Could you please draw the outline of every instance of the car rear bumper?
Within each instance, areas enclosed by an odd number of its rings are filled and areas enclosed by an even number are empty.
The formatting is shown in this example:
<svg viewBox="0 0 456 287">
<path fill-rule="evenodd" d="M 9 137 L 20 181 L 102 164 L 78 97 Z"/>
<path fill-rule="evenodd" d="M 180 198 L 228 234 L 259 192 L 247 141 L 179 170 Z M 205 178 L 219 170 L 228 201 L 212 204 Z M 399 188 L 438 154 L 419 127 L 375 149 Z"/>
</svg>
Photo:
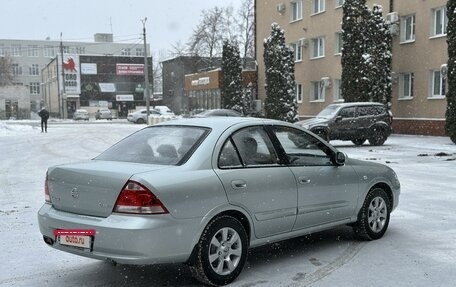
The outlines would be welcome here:
<svg viewBox="0 0 456 287">
<path fill-rule="evenodd" d="M 44 237 L 46 242 L 54 248 L 70 253 L 101 260 L 111 260 L 123 264 L 148 264 L 185 262 L 190 256 L 200 225 L 201 219 L 175 219 L 170 214 L 141 216 L 135 215 L 113 214 L 106 218 L 87 216 L 70 213 L 57 210 L 49 204 L 44 204 L 38 213 L 39 228 Z M 58 243 L 54 234 L 55 229 L 95 229 L 91 250 L 66 246 Z"/>
</svg>

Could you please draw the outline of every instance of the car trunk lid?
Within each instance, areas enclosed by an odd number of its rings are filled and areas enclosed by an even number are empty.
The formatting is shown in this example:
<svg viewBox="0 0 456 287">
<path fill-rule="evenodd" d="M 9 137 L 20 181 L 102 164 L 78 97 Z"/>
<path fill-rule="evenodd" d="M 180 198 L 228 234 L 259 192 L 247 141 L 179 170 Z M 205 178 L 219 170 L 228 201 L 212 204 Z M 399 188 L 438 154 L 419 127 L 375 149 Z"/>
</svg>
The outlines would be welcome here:
<svg viewBox="0 0 456 287">
<path fill-rule="evenodd" d="M 139 164 L 135 163 L 119 162 L 93 160 L 86 162 L 57 166 L 48 170 L 48 184 L 51 200 L 54 207 L 59 210 L 74 213 L 91 216 L 106 217 L 111 214 L 118 196 L 130 177 L 135 174 L 166 168 L 168 166 Z"/>
</svg>

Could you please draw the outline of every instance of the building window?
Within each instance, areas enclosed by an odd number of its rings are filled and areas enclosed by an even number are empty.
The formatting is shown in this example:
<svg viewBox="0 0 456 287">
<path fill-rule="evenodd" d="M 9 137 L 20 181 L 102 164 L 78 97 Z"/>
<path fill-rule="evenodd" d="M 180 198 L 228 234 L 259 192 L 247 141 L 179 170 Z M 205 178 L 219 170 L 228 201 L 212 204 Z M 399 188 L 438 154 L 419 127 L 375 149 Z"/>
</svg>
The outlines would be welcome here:
<svg viewBox="0 0 456 287">
<path fill-rule="evenodd" d="M 47 57 L 54 57 L 56 56 L 55 47 L 51 46 L 45 46 L 44 49 L 44 56 Z"/>
<path fill-rule="evenodd" d="M 324 37 L 318 37 L 320 38 L 315 38 L 311 40 L 312 45 L 311 54 L 311 58 L 318 58 L 323 57 L 325 56 L 324 52 L 325 48 L 325 41 Z"/>
<path fill-rule="evenodd" d="M 296 87 L 296 97 L 297 103 L 302 103 L 303 101 L 303 88 L 302 84 L 297 84 Z"/>
<path fill-rule="evenodd" d="M 302 15 L 303 15 L 302 11 L 303 7 L 303 1 L 301 0 L 296 0 L 298 1 L 293 1 L 290 3 L 291 9 L 291 21 L 297 21 L 302 19 Z"/>
<path fill-rule="evenodd" d="M 290 44 L 291 48 L 293 51 L 294 56 L 294 60 L 295 62 L 299 62 L 302 61 L 303 42 L 302 40 L 301 40 L 297 41 L 299 42 L 292 43 Z"/>
<path fill-rule="evenodd" d="M 446 93 L 446 79 L 441 76 L 440 70 L 433 70 L 435 71 L 431 71 L 431 81 L 432 85 L 431 98 L 436 97 L 434 98 L 438 98 L 445 97 Z"/>
<path fill-rule="evenodd" d="M 136 48 L 136 56 L 144 56 L 144 50 L 141 48 Z"/>
<path fill-rule="evenodd" d="M 333 100 L 336 101 L 343 101 L 343 99 L 341 89 L 341 80 L 339 79 L 334 79 L 333 90 Z"/>
<path fill-rule="evenodd" d="M 63 53 L 68 53 L 66 54 L 70 53 L 70 48 L 67 46 L 63 46 L 62 49 Z"/>
<path fill-rule="evenodd" d="M 312 6 L 311 10 L 312 14 L 315 14 L 320 13 L 325 11 L 325 0 L 312 0 Z"/>
<path fill-rule="evenodd" d="M 337 8 L 342 7 L 343 3 L 344 5 L 345 0 L 335 0 L 335 7 Z"/>
<path fill-rule="evenodd" d="M 37 64 L 32 64 L 29 68 L 29 75 L 35 76 L 39 76 L 39 65 Z"/>
<path fill-rule="evenodd" d="M 342 52 L 343 42 L 342 33 L 340 32 L 336 32 L 335 35 L 335 54 L 340 55 Z"/>
<path fill-rule="evenodd" d="M 79 54 L 85 54 L 85 47 L 81 46 L 77 46 L 76 49 L 76 53 Z"/>
<path fill-rule="evenodd" d="M 415 41 L 415 21 L 416 23 L 415 15 L 408 15 L 401 18 L 401 23 L 402 27 L 401 28 L 401 42 L 410 42 Z"/>
<path fill-rule="evenodd" d="M 400 88 L 399 95 L 399 99 L 410 98 L 414 96 L 413 86 L 414 82 L 414 73 L 401 73 L 399 77 L 399 90 Z"/>
<path fill-rule="evenodd" d="M 22 75 L 22 66 L 21 66 L 18 64 L 12 64 L 12 69 L 13 75 Z"/>
<path fill-rule="evenodd" d="M 28 57 L 37 57 L 39 56 L 38 51 L 39 53 L 38 46 L 36 45 L 29 45 L 28 48 Z"/>
<path fill-rule="evenodd" d="M 447 31 L 447 27 L 448 19 L 446 13 L 446 7 L 444 6 L 445 7 L 440 7 L 432 10 L 432 25 L 431 36 L 441 36 L 446 35 Z"/>
<path fill-rule="evenodd" d="M 12 45 L 12 56 L 15 57 L 20 57 L 22 56 L 21 45 Z"/>
<path fill-rule="evenodd" d="M 310 101 L 324 101 L 325 95 L 324 96 L 325 91 L 324 89 L 324 85 L 323 81 L 314 81 L 316 82 L 311 82 Z"/>
<path fill-rule="evenodd" d="M 40 93 L 40 83 L 36 82 L 32 82 L 31 84 L 30 82 L 30 94 L 35 95 L 41 94 Z"/>
<path fill-rule="evenodd" d="M 121 49 L 121 55 L 124 56 L 130 56 L 131 54 L 131 49 L 129 48 L 123 48 L 125 49 Z"/>
</svg>

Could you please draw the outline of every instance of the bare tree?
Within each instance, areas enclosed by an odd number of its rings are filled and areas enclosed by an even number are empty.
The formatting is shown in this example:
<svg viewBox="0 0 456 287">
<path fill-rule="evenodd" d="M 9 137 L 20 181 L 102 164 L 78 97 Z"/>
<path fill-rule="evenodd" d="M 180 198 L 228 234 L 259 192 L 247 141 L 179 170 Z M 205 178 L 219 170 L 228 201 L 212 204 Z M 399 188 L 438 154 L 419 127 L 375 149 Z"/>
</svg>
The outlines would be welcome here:
<svg viewBox="0 0 456 287">
<path fill-rule="evenodd" d="M 221 55 L 224 40 L 235 41 L 239 43 L 241 58 L 254 58 L 254 0 L 243 0 L 242 4 L 236 14 L 232 6 L 224 7 L 215 7 L 211 9 L 202 11 L 202 17 L 200 22 L 194 30 L 192 35 L 188 43 L 188 49 L 191 54 L 209 58 L 212 59 Z M 242 67 L 246 68 L 246 62 L 244 59 Z"/>
<path fill-rule="evenodd" d="M 225 18 L 226 9 L 215 6 L 214 8 L 202 11 L 202 17 L 201 21 L 193 32 L 193 34 L 190 39 L 189 46 L 189 51 L 195 55 L 209 57 L 211 60 L 215 57 L 221 55 L 223 45 L 224 33 L 226 31 Z"/>
<path fill-rule="evenodd" d="M 187 50 L 187 46 L 180 41 L 178 41 L 174 44 L 171 44 L 171 49 L 168 49 L 166 58 L 167 57 L 175 57 L 187 55 L 190 53 Z M 160 56 L 162 59 L 166 57 L 161 57 L 164 55 L 160 55 Z"/>
<path fill-rule="evenodd" d="M 241 54 L 242 59 L 243 57 L 243 67 L 246 68 L 246 58 L 254 58 L 255 56 L 254 33 L 255 35 L 254 8 L 254 0 L 244 0 L 238 12 L 238 16 L 239 20 L 238 23 L 238 27 L 240 32 L 239 39 Z"/>
<path fill-rule="evenodd" d="M 0 57 L 0 86 L 4 86 L 12 84 L 14 77 L 11 58 L 8 56 L 4 56 Z"/>
</svg>

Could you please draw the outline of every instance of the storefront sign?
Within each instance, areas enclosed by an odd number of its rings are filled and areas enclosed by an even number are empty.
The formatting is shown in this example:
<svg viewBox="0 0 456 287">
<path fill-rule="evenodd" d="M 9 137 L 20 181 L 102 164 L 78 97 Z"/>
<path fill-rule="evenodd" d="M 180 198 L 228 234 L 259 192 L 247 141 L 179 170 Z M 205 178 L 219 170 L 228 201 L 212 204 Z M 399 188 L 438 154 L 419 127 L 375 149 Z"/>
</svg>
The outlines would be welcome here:
<svg viewBox="0 0 456 287">
<path fill-rule="evenodd" d="M 80 68 L 79 55 L 75 54 L 63 54 L 63 57 L 60 54 L 58 57 L 58 63 L 63 67 L 64 75 L 64 80 L 63 80 L 65 88 L 65 93 L 70 94 L 74 94 L 78 95 L 81 93 L 80 80 Z M 59 77 L 61 84 L 63 78 Z M 60 62 L 63 58 L 63 64 Z"/>
<path fill-rule="evenodd" d="M 96 75 L 97 73 L 97 64 L 95 63 L 81 63 L 81 74 L 88 75 Z"/>
<path fill-rule="evenodd" d="M 192 86 L 207 85 L 210 83 L 210 78 L 208 77 L 202 77 L 196 80 L 192 80 L 191 83 Z"/>
<path fill-rule="evenodd" d="M 119 75 L 144 75 L 144 65 L 142 64 L 116 64 L 116 74 Z"/>
<path fill-rule="evenodd" d="M 107 92 L 109 93 L 116 92 L 116 88 L 114 83 L 98 83 L 101 92 Z"/>
<path fill-rule="evenodd" d="M 116 95 L 116 101 L 134 101 L 134 99 L 133 95 Z"/>
</svg>

